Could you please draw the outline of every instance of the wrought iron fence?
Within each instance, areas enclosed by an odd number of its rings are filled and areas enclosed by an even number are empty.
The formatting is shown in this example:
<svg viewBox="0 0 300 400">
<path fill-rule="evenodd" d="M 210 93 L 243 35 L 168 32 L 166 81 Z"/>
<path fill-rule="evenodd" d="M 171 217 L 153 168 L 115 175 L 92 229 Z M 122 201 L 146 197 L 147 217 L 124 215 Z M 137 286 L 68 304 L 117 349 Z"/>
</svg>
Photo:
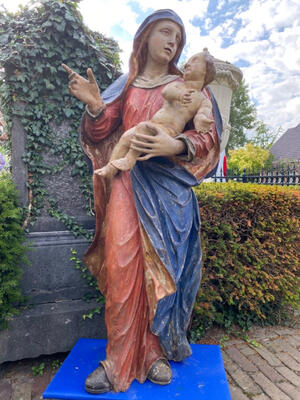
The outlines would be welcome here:
<svg viewBox="0 0 300 400">
<path fill-rule="evenodd" d="M 242 172 L 238 170 L 228 170 L 226 177 L 221 170 L 221 174 L 213 176 L 212 179 L 216 182 L 221 182 L 234 181 L 246 183 L 251 182 L 251 183 L 271 185 L 280 185 L 284 186 L 295 185 L 300 185 L 300 163 L 295 163 L 286 165 L 279 166 L 275 166 L 270 169 L 257 171 L 244 169 Z"/>
</svg>

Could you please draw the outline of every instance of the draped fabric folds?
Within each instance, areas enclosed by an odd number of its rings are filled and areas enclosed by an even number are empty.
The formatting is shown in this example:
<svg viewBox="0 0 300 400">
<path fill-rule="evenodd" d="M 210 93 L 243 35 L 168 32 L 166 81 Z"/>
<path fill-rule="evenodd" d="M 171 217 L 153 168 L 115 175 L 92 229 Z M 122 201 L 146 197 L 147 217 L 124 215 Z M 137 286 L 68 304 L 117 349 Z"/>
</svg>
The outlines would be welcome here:
<svg viewBox="0 0 300 400">
<path fill-rule="evenodd" d="M 106 321 L 108 340 L 106 358 L 102 363 L 115 391 L 125 391 L 133 379 L 144 381 L 153 362 L 161 358 L 166 358 L 179 361 L 190 355 L 191 350 L 186 338 L 186 332 L 201 277 L 201 252 L 199 236 L 200 221 L 197 201 L 191 188 L 217 164 L 219 152 L 218 132 L 214 129 L 208 134 L 198 134 L 194 129 L 184 133 L 193 149 L 194 158 L 191 163 L 182 158 L 157 158 L 137 163 L 131 172 L 120 172 L 109 185 L 99 176 L 93 176 L 96 216 L 96 230 L 94 240 L 84 258 L 84 262 L 97 279 L 99 288 L 106 296 Z M 94 170 L 107 162 L 112 146 L 122 132 L 152 117 L 162 104 L 163 85 L 152 89 L 144 89 L 131 86 L 123 97 L 107 106 L 105 113 L 98 119 L 92 120 L 85 114 L 82 122 L 81 137 L 83 148 L 92 161 Z"/>
<path fill-rule="evenodd" d="M 199 233 L 200 222 L 197 201 L 191 187 L 198 183 L 194 176 L 184 169 L 163 158 L 159 158 L 143 163 L 137 163 L 131 174 L 138 214 L 141 222 L 149 238 L 156 253 L 167 270 L 176 288 L 175 292 L 159 300 L 152 312 L 154 316 L 151 326 L 152 332 L 159 337 L 163 349 L 169 360 L 181 361 L 192 353 L 186 337 L 186 333 L 197 291 L 200 283 L 201 273 L 201 255 Z M 149 304 L 153 303 L 150 299 Z"/>
</svg>

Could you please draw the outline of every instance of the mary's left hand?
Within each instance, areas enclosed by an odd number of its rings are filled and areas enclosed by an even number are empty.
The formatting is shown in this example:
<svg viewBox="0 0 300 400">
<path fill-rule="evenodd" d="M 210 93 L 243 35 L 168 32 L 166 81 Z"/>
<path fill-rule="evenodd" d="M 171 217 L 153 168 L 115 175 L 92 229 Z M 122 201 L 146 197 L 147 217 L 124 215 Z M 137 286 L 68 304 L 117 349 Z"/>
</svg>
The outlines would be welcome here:
<svg viewBox="0 0 300 400">
<path fill-rule="evenodd" d="M 150 122 L 148 122 L 143 125 L 146 126 L 149 131 L 149 135 L 144 133 L 135 133 L 134 137 L 131 141 L 131 145 L 130 148 L 144 154 L 138 158 L 139 161 L 144 161 L 149 159 L 153 157 L 163 156 L 168 157 L 186 153 L 186 147 L 183 141 L 173 138 L 166 133 L 164 129 Z"/>
</svg>

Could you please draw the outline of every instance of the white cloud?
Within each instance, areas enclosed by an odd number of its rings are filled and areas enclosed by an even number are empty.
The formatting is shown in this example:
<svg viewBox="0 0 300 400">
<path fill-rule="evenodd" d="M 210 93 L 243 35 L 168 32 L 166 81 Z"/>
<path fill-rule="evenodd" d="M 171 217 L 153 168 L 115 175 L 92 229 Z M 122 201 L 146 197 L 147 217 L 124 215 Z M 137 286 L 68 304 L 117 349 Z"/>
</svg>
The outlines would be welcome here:
<svg viewBox="0 0 300 400">
<path fill-rule="evenodd" d="M 226 9 L 225 0 L 220 0 L 215 8 L 224 16 L 228 15 L 225 22 L 215 25 L 216 19 L 207 13 L 209 0 L 164 0 L 153 0 L 149 3 L 143 0 L 134 0 L 137 5 L 145 12 L 150 9 L 171 8 L 181 16 L 186 28 L 187 37 L 186 56 L 188 57 L 206 47 L 217 58 L 235 63 L 242 59 L 251 65 L 242 69 L 246 82 L 249 86 L 251 98 L 256 101 L 258 116 L 275 129 L 281 126 L 286 129 L 296 126 L 300 121 L 300 101 L 299 97 L 300 79 L 300 5 L 299 0 L 251 0 L 247 10 L 237 12 L 232 16 L 232 7 Z M 129 0 L 82 0 L 79 5 L 85 23 L 91 28 L 117 40 L 122 50 L 121 56 L 124 72 L 128 69 L 128 61 L 132 46 L 132 38 L 138 27 L 138 15 L 129 4 Z M 28 0 L 0 0 L 10 11 L 16 11 L 18 4 L 26 4 Z M 196 17 L 201 19 L 205 29 L 210 32 L 206 35 L 202 35 L 199 27 L 193 26 L 191 22 Z M 124 34 L 117 37 L 111 29 L 115 26 L 121 27 Z M 233 42 L 228 48 L 221 48 L 224 38 L 231 38 Z M 241 29 L 233 36 L 236 22 L 241 22 Z M 235 0 L 236 10 L 241 10 L 242 0 Z M 234 0 L 227 3 L 232 6 Z"/>
<path fill-rule="evenodd" d="M 25 6 L 29 1 L 30 0 L 2 0 L 4 1 L 0 1 L 0 5 L 4 5 L 9 11 L 14 12 L 18 11 L 19 5 Z"/>
<path fill-rule="evenodd" d="M 217 10 L 221 10 L 225 4 L 225 0 L 220 0 L 217 4 L 216 8 Z"/>
<path fill-rule="evenodd" d="M 242 26 L 235 36 L 233 44 L 225 49 L 216 49 L 219 58 L 233 62 L 242 59 L 250 63 L 250 67 L 242 68 L 245 80 L 249 84 L 250 94 L 257 105 L 258 116 L 271 126 L 278 129 L 281 125 L 284 130 L 297 125 L 300 121 L 299 110 L 295 105 L 299 103 L 300 71 L 300 30 L 299 19 L 294 17 L 300 14 L 300 2 L 288 0 L 253 0 L 248 10 L 236 15 L 242 22 Z M 227 26 L 222 24 L 223 32 L 226 32 Z"/>
</svg>

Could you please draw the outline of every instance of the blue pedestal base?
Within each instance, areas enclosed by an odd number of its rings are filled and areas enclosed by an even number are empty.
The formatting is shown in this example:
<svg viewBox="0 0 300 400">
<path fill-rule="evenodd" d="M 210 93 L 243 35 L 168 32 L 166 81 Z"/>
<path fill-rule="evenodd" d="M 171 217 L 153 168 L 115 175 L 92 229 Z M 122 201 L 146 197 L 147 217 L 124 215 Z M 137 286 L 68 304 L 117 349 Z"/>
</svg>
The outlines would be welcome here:
<svg viewBox="0 0 300 400">
<path fill-rule="evenodd" d="M 84 383 L 87 376 L 98 366 L 99 360 L 105 359 L 105 352 L 106 340 L 88 339 L 81 339 L 80 338 L 43 394 L 43 399 L 88 400 L 151 400 L 156 399 L 171 400 L 189 400 L 193 399 L 210 400 L 229 400 L 231 399 L 221 355 L 220 347 L 216 345 L 192 345 L 193 354 L 181 363 L 170 362 L 173 375 L 171 383 L 166 386 L 162 386 L 156 385 L 147 380 L 143 385 L 134 380 L 127 392 L 123 393 L 115 393 L 111 392 L 102 394 L 94 395 L 87 393 L 84 388 Z"/>
</svg>

